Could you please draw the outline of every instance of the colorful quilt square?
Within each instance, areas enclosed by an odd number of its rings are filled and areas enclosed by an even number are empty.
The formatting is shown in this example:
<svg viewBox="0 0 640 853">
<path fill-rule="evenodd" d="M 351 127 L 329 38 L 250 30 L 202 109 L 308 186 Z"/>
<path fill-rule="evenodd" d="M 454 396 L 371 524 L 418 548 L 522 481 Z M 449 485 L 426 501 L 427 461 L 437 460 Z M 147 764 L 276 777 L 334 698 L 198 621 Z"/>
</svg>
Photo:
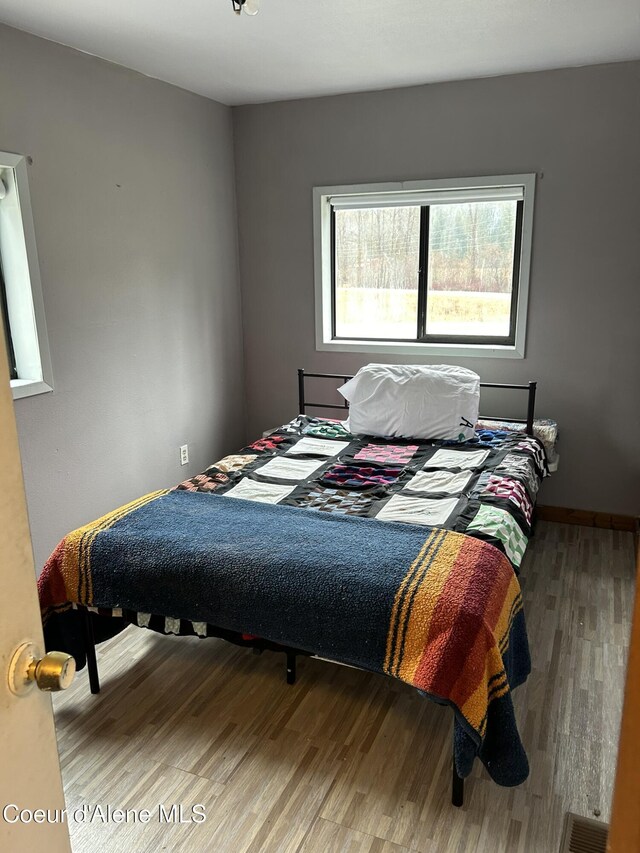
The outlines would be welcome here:
<svg viewBox="0 0 640 853">
<path fill-rule="evenodd" d="M 177 490 L 182 490 L 204 492 L 211 492 L 230 482 L 230 478 L 225 474 L 214 469 L 210 469 L 209 471 L 195 476 L 183 482 L 176 487 Z"/>
<path fill-rule="evenodd" d="M 337 421 L 326 421 L 322 422 L 315 422 L 310 424 L 303 429 L 302 433 L 313 437 L 343 440 L 349 441 L 353 439 L 353 435 L 345 428 L 341 422 Z"/>
<path fill-rule="evenodd" d="M 258 456 L 254 454 L 245 454 L 243 455 L 230 455 L 215 463 L 214 467 L 220 471 L 229 473 L 240 470 L 250 464 L 258 458 Z"/>
<path fill-rule="evenodd" d="M 423 498 L 413 497 L 397 494 L 392 497 L 383 507 L 375 518 L 382 520 L 434 526 L 439 525 L 444 525 L 458 503 L 458 498 Z"/>
<path fill-rule="evenodd" d="M 528 540 L 512 515 L 506 510 L 487 504 L 481 504 L 477 514 L 467 527 L 467 532 L 477 530 L 500 540 L 505 548 L 505 552 L 515 567 L 519 567 L 524 555 Z"/>
<path fill-rule="evenodd" d="M 493 496 L 508 500 L 521 510 L 528 524 L 531 524 L 533 507 L 530 499 L 522 482 L 508 477 L 501 477 L 494 475 L 490 475 L 484 489 L 481 493 L 481 496 Z"/>
<path fill-rule="evenodd" d="M 249 446 L 250 449 L 262 452 L 269 451 L 274 451 L 278 449 L 278 445 L 285 441 L 287 437 L 280 435 L 272 435 L 265 438 L 258 439 Z"/>
<path fill-rule="evenodd" d="M 476 428 L 476 437 L 479 443 L 484 445 L 499 446 L 504 443 L 505 439 L 509 437 L 509 433 L 503 430 L 496 430 L 480 429 Z"/>
<path fill-rule="evenodd" d="M 394 485 L 402 473 L 402 469 L 396 468 L 335 464 L 328 469 L 322 476 L 322 482 L 330 486 L 352 489 L 360 489 Z"/>
<path fill-rule="evenodd" d="M 409 463 L 419 448 L 418 445 L 393 445 L 389 444 L 379 445 L 369 443 L 353 457 L 357 460 L 392 465 L 404 465 Z"/>
<path fill-rule="evenodd" d="M 352 515 L 367 515 L 373 503 L 373 498 L 361 493 L 343 489 L 337 489 L 318 486 L 307 494 L 296 499 L 296 505 L 321 511 Z"/>
</svg>

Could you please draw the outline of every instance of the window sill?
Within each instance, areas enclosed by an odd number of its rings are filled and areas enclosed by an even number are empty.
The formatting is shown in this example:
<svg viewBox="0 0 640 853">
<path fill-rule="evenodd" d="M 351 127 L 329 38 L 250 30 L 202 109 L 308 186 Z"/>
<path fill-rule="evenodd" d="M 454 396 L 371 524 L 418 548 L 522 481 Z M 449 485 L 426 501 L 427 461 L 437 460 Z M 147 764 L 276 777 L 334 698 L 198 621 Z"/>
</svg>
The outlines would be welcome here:
<svg viewBox="0 0 640 853">
<path fill-rule="evenodd" d="M 14 400 L 26 397 L 52 392 L 54 388 L 42 380 L 20 379 L 10 380 L 10 385 Z"/>
<path fill-rule="evenodd" d="M 524 350 L 517 345 L 508 345 L 503 346 L 494 344 L 483 345 L 475 344 L 448 344 L 393 342 L 358 340 L 324 340 L 316 342 L 316 350 L 321 351 L 378 353 L 385 353 L 405 355 L 469 357 L 503 358 L 524 359 Z"/>
</svg>

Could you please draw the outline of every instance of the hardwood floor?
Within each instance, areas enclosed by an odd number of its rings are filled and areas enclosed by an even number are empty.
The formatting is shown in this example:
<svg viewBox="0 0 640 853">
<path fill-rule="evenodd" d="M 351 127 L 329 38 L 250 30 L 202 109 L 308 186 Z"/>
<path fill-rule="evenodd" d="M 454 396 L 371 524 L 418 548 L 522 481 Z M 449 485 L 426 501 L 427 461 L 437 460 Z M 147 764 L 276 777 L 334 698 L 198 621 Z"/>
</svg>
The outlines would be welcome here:
<svg viewBox="0 0 640 853">
<path fill-rule="evenodd" d="M 212 851 L 216 853 L 343 853 L 456 852 L 556 853 L 565 810 L 609 820 L 633 597 L 634 558 L 632 533 L 542 522 L 528 550 L 521 575 L 534 669 L 527 683 L 513 693 L 518 719 L 531 766 L 530 779 L 517 789 L 496 787 L 478 763 L 466 785 L 464 808 L 450 806 L 451 713 L 391 679 L 314 660 L 299 659 L 297 684 L 286 686 L 284 656 L 266 652 L 261 657 L 213 639 L 163 637 L 135 627 L 97 648 L 103 693 L 91 696 L 84 670 L 67 692 L 53 697 L 68 810 L 86 803 L 152 811 L 150 823 L 70 823 L 74 853 L 105 851 Z M 159 823 L 157 804 L 183 804 L 185 820 L 196 803 L 206 806 L 205 823 Z"/>
</svg>

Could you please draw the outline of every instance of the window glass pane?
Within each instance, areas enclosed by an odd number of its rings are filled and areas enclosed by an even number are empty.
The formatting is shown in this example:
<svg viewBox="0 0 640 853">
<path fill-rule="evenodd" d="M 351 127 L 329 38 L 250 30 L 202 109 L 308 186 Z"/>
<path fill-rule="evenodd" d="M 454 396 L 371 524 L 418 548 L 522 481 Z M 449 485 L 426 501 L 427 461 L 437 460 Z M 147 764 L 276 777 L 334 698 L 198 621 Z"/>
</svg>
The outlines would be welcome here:
<svg viewBox="0 0 640 853">
<path fill-rule="evenodd" d="M 430 206 L 429 239 L 429 260 L 426 332 L 433 335 L 509 337 L 510 325 L 517 201 L 499 201 L 436 205 Z"/>
<path fill-rule="evenodd" d="M 335 210 L 335 336 L 352 338 L 417 339 L 417 323 L 420 214 L 419 206 Z"/>
<path fill-rule="evenodd" d="M 3 325 L 10 379 L 14 379 L 18 378 L 15 362 L 15 358 L 9 322 L 8 310 L 5 285 L 2 268 L 1 245 L 0 246 L 0 314 Z"/>
</svg>

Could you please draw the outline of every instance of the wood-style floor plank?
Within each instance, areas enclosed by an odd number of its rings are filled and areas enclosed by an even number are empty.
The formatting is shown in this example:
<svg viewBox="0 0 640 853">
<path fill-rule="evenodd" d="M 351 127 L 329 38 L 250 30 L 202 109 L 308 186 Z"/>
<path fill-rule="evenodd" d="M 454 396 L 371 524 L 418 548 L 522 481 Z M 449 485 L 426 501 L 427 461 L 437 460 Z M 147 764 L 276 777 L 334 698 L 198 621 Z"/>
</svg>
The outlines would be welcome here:
<svg viewBox="0 0 640 853">
<path fill-rule="evenodd" d="M 516 711 L 531 767 L 530 779 L 517 789 L 498 788 L 477 763 L 466 787 L 464 808 L 450 806 L 451 713 L 391 679 L 310 659 L 299 660 L 297 684 L 285 684 L 283 656 L 267 652 L 259 656 L 216 640 L 165 637 L 133 627 L 97 648 L 103 692 L 92 697 L 83 671 L 69 690 L 54 697 L 60 755 L 68 809 L 95 803 L 125 809 L 151 809 L 151 823 L 70 823 L 74 853 L 109 851 L 214 851 L 218 853 L 403 853 L 407 852 L 550 853 L 558 848 L 565 810 L 609 818 L 633 594 L 633 536 L 625 532 L 541 522 L 528 550 L 521 576 L 534 669 L 527 683 L 514 692 Z M 205 823 L 166 824 L 158 822 L 158 805 L 182 804 L 184 819 L 196 803 L 205 805 Z"/>
</svg>

